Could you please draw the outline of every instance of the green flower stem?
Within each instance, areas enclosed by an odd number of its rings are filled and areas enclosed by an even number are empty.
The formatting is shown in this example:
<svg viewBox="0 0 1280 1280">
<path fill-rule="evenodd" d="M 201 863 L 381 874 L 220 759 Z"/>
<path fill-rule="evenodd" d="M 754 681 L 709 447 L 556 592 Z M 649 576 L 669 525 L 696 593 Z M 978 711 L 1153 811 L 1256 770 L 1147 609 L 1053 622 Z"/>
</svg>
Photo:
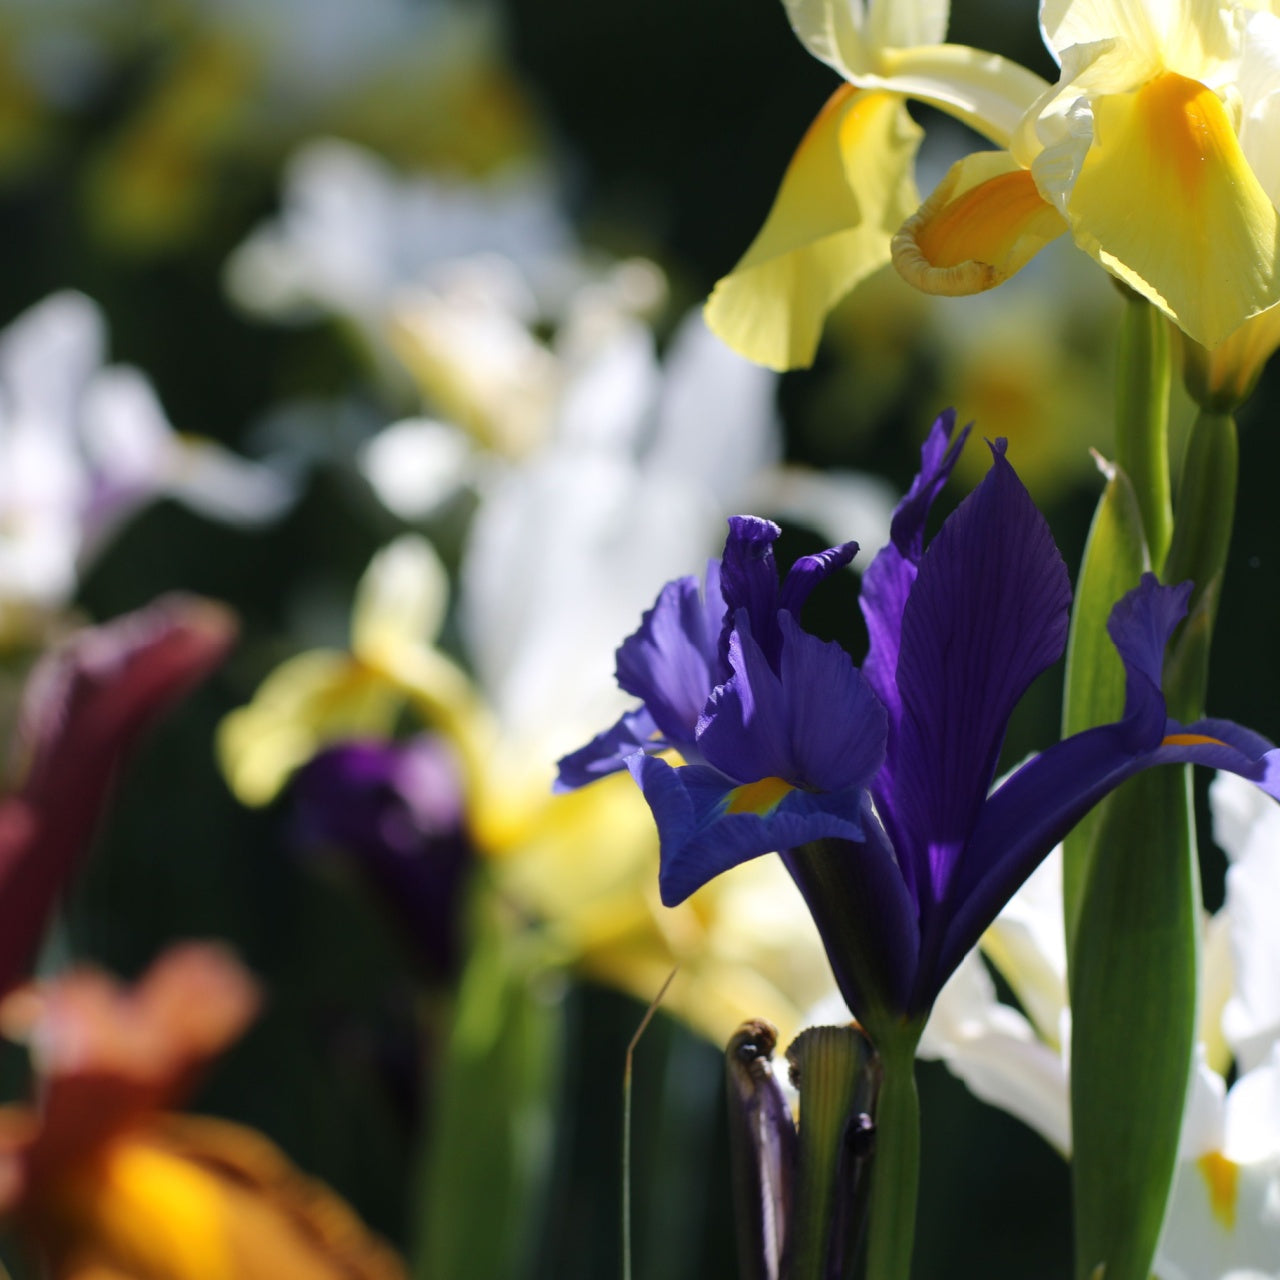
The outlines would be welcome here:
<svg viewBox="0 0 1280 1280">
<path fill-rule="evenodd" d="M 1211 639 L 1234 519 L 1238 469 L 1237 427 L 1232 412 L 1201 410 L 1193 425 L 1183 463 L 1179 488 L 1177 526 L 1161 579 L 1171 584 L 1191 579 L 1194 584 L 1187 619 L 1176 634 L 1166 666 L 1165 691 L 1172 716 L 1185 722 L 1203 714 Z"/>
<path fill-rule="evenodd" d="M 1116 462 L 1130 479 L 1141 511 L 1144 530 L 1153 566 L 1163 563 L 1173 532 L 1168 445 L 1168 425 L 1171 360 L 1168 327 L 1165 317 L 1145 300 L 1127 291 L 1119 339 L 1116 409 Z"/>
<path fill-rule="evenodd" d="M 915 1051 L 923 1026 L 904 1023 L 898 1036 L 882 1036 L 878 1045 L 883 1075 L 875 1118 L 875 1142 L 868 1221 L 867 1280 L 910 1280 L 918 1190 L 920 1143 L 919 1106 L 914 1067 Z"/>
</svg>

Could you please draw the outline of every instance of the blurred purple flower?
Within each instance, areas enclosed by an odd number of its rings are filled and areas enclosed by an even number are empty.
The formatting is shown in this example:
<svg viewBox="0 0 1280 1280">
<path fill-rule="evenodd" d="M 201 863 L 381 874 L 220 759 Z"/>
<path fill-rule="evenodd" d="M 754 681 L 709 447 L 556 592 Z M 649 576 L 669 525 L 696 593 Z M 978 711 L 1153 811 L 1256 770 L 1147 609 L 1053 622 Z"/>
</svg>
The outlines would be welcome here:
<svg viewBox="0 0 1280 1280">
<path fill-rule="evenodd" d="M 295 778 L 293 789 L 295 843 L 304 850 L 339 849 L 353 857 L 406 928 L 419 957 L 433 974 L 449 972 L 456 958 L 459 896 L 472 851 L 464 827 L 464 805 L 460 774 L 447 745 L 437 738 L 417 737 L 405 742 L 357 741 L 336 745 L 319 753 Z"/>
<path fill-rule="evenodd" d="M 22 975 L 43 934 L 60 891 L 86 853 L 121 764 L 150 726 L 222 662 L 236 634 L 236 620 L 225 607 L 194 597 L 169 596 L 108 623 L 77 632 L 37 664 L 25 690 L 16 745 L 22 774 L 16 789 L 0 802 L 0 992 L 12 986 Z"/>
<path fill-rule="evenodd" d="M 937 421 L 922 451 L 922 470 L 895 513 L 891 542 L 866 571 L 861 599 L 871 646 L 861 673 L 842 650 L 802 631 L 796 616 L 815 584 L 853 557 L 853 543 L 798 561 L 779 588 L 771 549 L 780 531 L 767 521 L 734 517 L 722 561 L 709 567 L 703 592 L 692 577 L 669 584 L 618 653 L 617 680 L 643 704 L 560 765 L 559 786 L 574 787 L 626 766 L 643 789 L 660 829 L 662 900 L 673 906 L 714 876 L 747 859 L 778 848 L 815 916 L 845 998 L 862 1019 L 926 1013 L 948 976 L 1036 865 L 1094 804 L 1131 775 L 1159 763 L 1192 762 L 1240 773 L 1280 799 L 1280 756 L 1269 741 L 1228 722 L 1208 719 L 1184 726 L 1168 718 L 1160 683 L 1164 648 L 1185 611 L 1191 584 L 1166 588 L 1149 575 L 1114 608 L 1108 628 L 1127 670 L 1126 705 L 1122 720 L 1073 736 L 1027 763 L 991 793 L 1008 719 L 1028 686 L 1064 651 L 1071 599 L 1066 570 L 1046 524 L 996 442 L 990 472 L 925 549 L 924 524 L 968 434 L 953 439 L 954 413 Z M 655 755 L 671 748 L 688 763 L 675 767 Z"/>
</svg>

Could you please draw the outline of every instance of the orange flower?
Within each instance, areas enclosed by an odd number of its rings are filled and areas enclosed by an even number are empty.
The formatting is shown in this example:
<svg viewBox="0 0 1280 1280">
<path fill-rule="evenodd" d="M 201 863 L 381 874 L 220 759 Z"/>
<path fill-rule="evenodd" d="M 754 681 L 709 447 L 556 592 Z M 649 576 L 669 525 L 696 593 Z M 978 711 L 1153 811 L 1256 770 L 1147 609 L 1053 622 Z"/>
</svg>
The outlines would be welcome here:
<svg viewBox="0 0 1280 1280">
<path fill-rule="evenodd" d="M 0 1027 L 29 1042 L 40 1085 L 39 1106 L 0 1108 L 0 1206 L 55 1280 L 401 1280 L 405 1273 L 394 1253 L 371 1234 L 335 1194 L 301 1174 L 264 1137 L 227 1121 L 169 1115 L 162 1110 L 188 1091 L 202 1067 L 241 1034 L 259 1006 L 256 985 L 235 959 L 216 945 L 188 944 L 168 951 L 130 991 L 100 973 L 77 972 L 41 988 L 20 989 L 0 1004 Z"/>
</svg>

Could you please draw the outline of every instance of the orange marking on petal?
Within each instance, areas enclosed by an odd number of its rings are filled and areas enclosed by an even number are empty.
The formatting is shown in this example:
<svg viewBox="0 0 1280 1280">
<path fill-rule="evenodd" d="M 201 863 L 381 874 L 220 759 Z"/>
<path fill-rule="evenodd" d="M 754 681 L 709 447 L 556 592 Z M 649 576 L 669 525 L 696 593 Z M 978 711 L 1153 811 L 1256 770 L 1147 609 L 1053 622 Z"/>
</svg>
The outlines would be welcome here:
<svg viewBox="0 0 1280 1280">
<path fill-rule="evenodd" d="M 1006 254 L 1008 243 L 1019 234 L 1024 223 L 1043 210 L 1045 202 L 1039 193 L 1029 171 L 1019 169 L 991 179 L 968 191 L 939 212 L 932 220 L 920 228 L 916 243 L 934 267 L 951 267 L 970 260 L 990 264 L 999 261 Z"/>
<path fill-rule="evenodd" d="M 971 294 L 995 287 L 1024 266 L 1040 249 L 1067 229 L 1062 217 L 1040 194 L 1030 172 L 1019 167 L 1006 152 L 977 152 L 957 162 L 917 213 L 907 220 L 891 242 L 894 266 L 909 283 L 927 293 L 951 296 Z"/>
<path fill-rule="evenodd" d="M 1239 1166 L 1219 1152 L 1210 1152 L 1199 1159 L 1196 1163 L 1207 1184 L 1211 1210 L 1220 1223 L 1229 1231 L 1235 1227 L 1239 1172 Z"/>
<path fill-rule="evenodd" d="M 1229 746 L 1218 739 L 1205 735 L 1189 733 L 1168 734 L 1162 741 L 1161 745 L 1185 746 L 1206 745 Z"/>
<path fill-rule="evenodd" d="M 795 789 L 791 784 L 778 777 L 768 777 L 740 786 L 728 794 L 725 812 L 729 814 L 750 813 L 763 816 L 775 809 L 785 796 Z"/>
</svg>

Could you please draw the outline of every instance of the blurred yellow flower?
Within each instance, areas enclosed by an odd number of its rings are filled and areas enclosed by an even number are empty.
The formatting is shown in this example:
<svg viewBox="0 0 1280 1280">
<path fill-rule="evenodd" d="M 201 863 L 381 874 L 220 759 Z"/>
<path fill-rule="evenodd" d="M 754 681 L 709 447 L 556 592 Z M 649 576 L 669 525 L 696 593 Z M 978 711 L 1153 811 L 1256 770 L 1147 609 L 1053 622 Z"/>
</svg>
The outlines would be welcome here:
<svg viewBox="0 0 1280 1280">
<path fill-rule="evenodd" d="M 498 892 L 538 924 L 547 964 L 561 965 L 650 1001 L 674 965 L 682 969 L 664 1004 L 720 1044 L 748 1016 L 766 1016 L 788 1034 L 800 1027 L 804 1012 L 829 991 L 831 980 L 823 951 L 797 893 L 779 864 L 762 859 L 722 879 L 673 912 L 658 897 L 656 836 L 648 809 L 629 779 L 617 778 L 577 794 L 550 794 L 556 748 L 536 743 L 496 711 L 458 666 L 435 646 L 445 606 L 443 570 L 426 541 L 408 534 L 375 557 L 358 589 L 350 652 L 316 651 L 290 659 L 264 681 L 253 701 L 224 719 L 217 740 L 219 758 L 232 788 L 245 804 L 267 804 L 295 770 L 326 744 L 357 734 L 389 736 L 406 706 L 453 742 L 462 765 L 470 835 Z M 564 618 L 565 638 L 574 632 L 576 619 Z M 547 726 L 553 739 L 562 726 Z"/>
</svg>

